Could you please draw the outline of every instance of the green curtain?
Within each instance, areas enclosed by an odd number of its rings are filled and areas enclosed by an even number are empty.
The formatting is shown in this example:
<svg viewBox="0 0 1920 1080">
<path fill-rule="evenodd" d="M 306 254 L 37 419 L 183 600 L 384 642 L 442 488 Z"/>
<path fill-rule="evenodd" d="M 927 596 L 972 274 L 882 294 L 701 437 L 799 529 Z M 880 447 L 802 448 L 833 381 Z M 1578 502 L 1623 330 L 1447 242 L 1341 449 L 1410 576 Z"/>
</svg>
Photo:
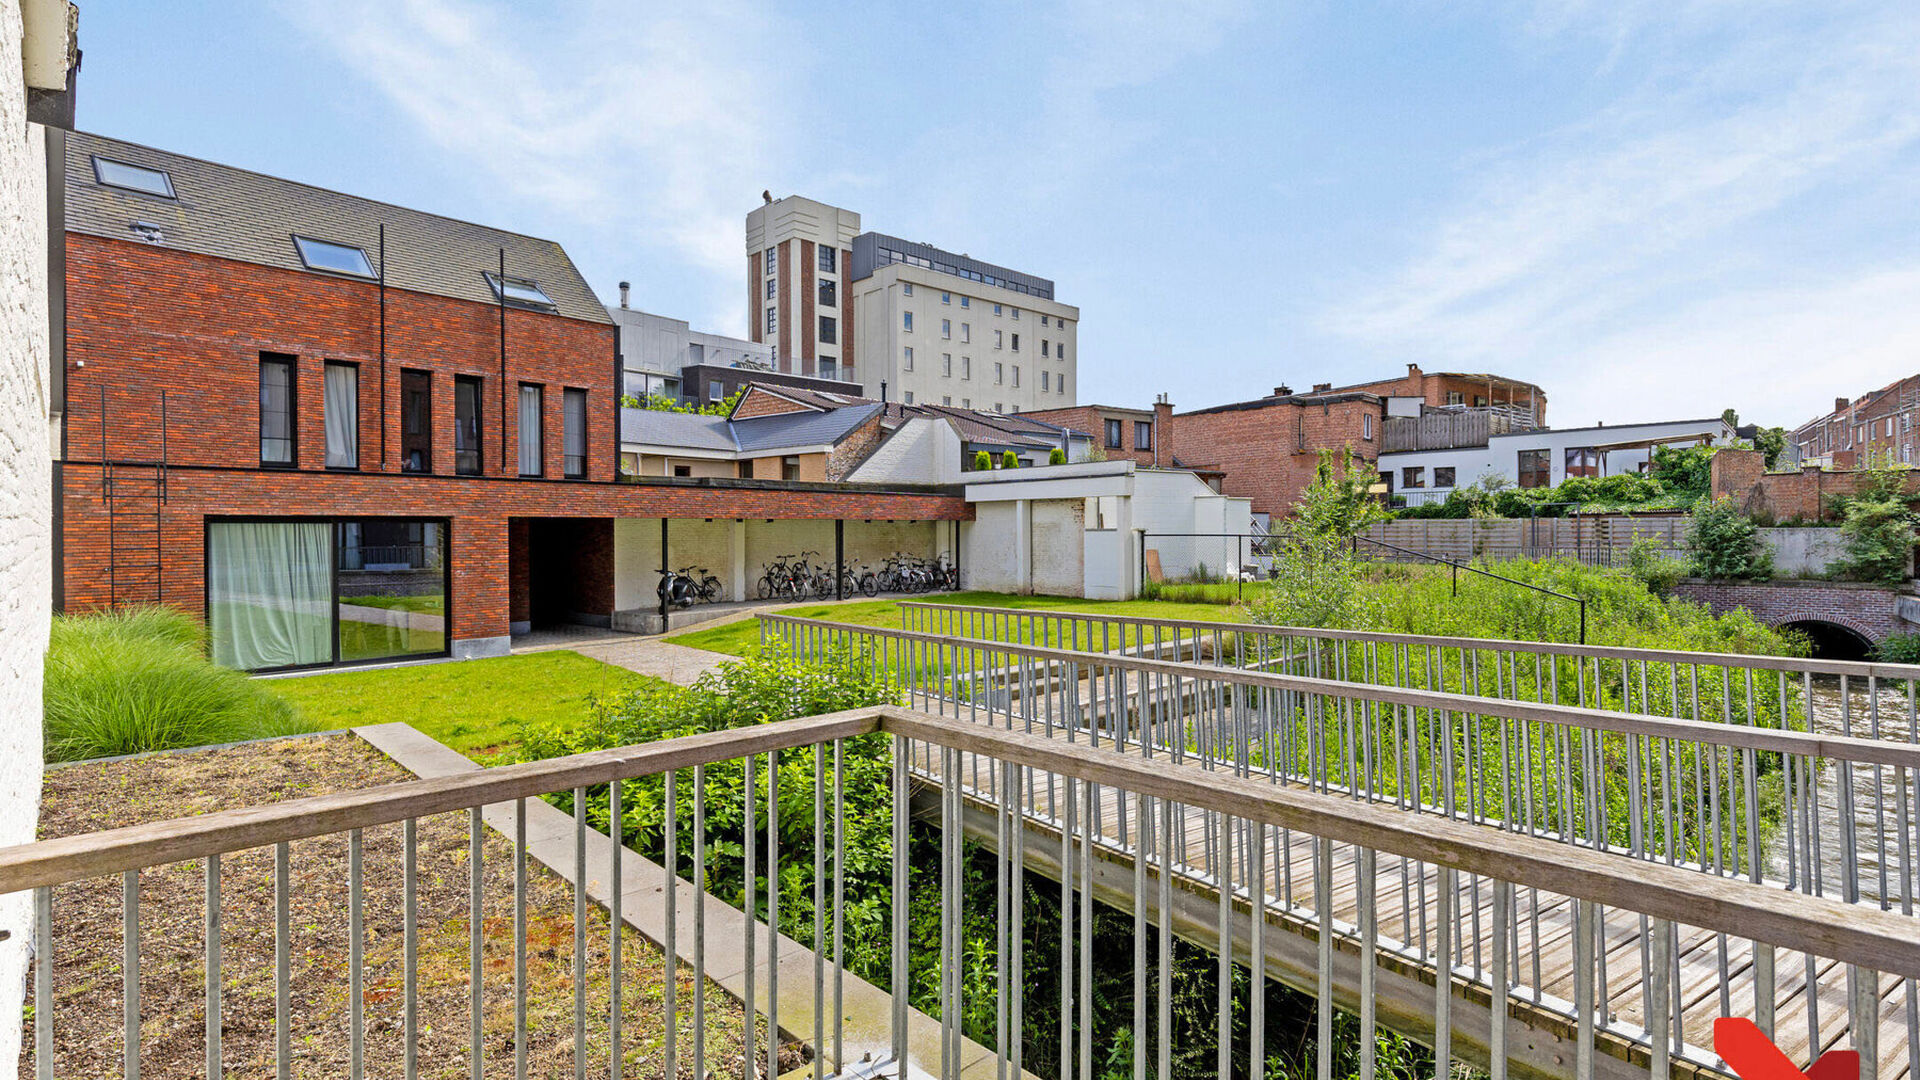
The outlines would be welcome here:
<svg viewBox="0 0 1920 1080">
<path fill-rule="evenodd" d="M 207 591 L 213 658 L 222 665 L 245 670 L 332 662 L 332 614 L 331 525 L 321 522 L 217 522 L 208 524 Z"/>
</svg>

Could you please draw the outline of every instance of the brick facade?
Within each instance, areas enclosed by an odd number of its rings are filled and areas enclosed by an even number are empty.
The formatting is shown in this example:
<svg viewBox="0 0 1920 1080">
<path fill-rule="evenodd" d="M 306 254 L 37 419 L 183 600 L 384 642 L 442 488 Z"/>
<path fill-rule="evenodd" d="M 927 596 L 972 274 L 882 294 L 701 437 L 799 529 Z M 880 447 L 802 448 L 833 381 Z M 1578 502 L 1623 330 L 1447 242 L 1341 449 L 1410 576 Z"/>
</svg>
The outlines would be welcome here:
<svg viewBox="0 0 1920 1080">
<path fill-rule="evenodd" d="M 1167 443 L 1168 426 L 1163 423 L 1158 431 L 1161 455 L 1157 460 L 1153 447 L 1139 445 L 1137 422 L 1152 424 L 1156 421 L 1156 413 L 1143 410 L 1092 405 L 1025 411 L 1021 416 L 1087 433 L 1092 436 L 1094 449 L 1104 454 L 1107 460 L 1131 459 L 1142 465 L 1171 464 L 1174 460 L 1168 453 Z M 1110 445 L 1107 430 L 1108 420 L 1120 421 L 1119 446 Z"/>
<path fill-rule="evenodd" d="M 1765 625 L 1780 627 L 1795 623 L 1824 622 L 1842 626 L 1875 643 L 1893 634 L 1913 632 L 1916 627 L 1897 616 L 1899 590 L 1880 586 L 1848 583 L 1786 580 L 1764 583 L 1752 583 L 1688 580 L 1677 583 L 1674 593 L 1677 597 L 1708 605 L 1716 614 L 1742 607 Z"/>
<path fill-rule="evenodd" d="M 816 269 L 815 246 L 811 240 L 800 240 L 801 282 L 801 313 L 800 317 L 801 357 L 801 375 L 812 376 L 816 374 L 817 350 Z"/>
<path fill-rule="evenodd" d="M 1710 468 L 1710 489 L 1714 497 L 1731 497 L 1754 518 L 1769 523 L 1816 523 L 1833 519 L 1829 500 L 1855 494 L 1868 479 L 1867 474 L 1856 471 L 1828 471 L 1812 465 L 1791 473 L 1765 473 L 1762 452 L 1755 450 L 1724 449 L 1712 456 Z M 1908 494 L 1920 500 L 1920 471 L 1904 476 Z"/>
<path fill-rule="evenodd" d="M 1915 420 L 1920 411 L 1920 373 L 1902 379 L 1852 401 L 1837 397 L 1834 411 L 1798 426 L 1789 437 L 1802 458 L 1829 458 L 1836 465 L 1911 463 L 1920 460 L 1920 423 Z"/>
<path fill-rule="evenodd" d="M 612 518 L 966 518 L 965 501 L 949 493 L 733 481 L 614 482 L 617 419 L 613 326 L 522 309 L 507 309 L 503 376 L 498 306 L 387 288 L 383 379 L 378 285 L 76 234 L 68 236 L 66 456 L 59 468 L 66 609 L 79 612 L 107 606 L 118 571 L 108 552 L 158 562 L 157 599 L 192 612 L 205 613 L 205 523 L 221 517 L 382 517 L 444 519 L 448 524 L 451 640 L 499 638 L 535 613 L 541 551 L 565 551 L 572 564 L 562 600 L 576 611 L 611 611 Z M 161 458 L 161 390 L 166 390 L 166 501 L 144 500 L 140 509 L 161 522 L 157 544 L 149 526 L 130 556 L 127 533 L 109 531 L 101 451 L 114 460 Z M 264 351 L 296 357 L 296 468 L 262 468 L 259 459 L 259 357 Z M 324 464 L 323 364 L 330 359 L 359 365 L 359 469 L 329 471 Z M 402 370 L 426 371 L 432 379 L 432 467 L 429 475 L 400 472 Z M 454 475 L 453 376 L 482 378 L 483 476 Z M 544 386 L 544 475 L 518 477 L 515 388 L 524 381 Z M 588 392 L 587 476 L 563 479 L 563 388 Z M 138 466 L 120 466 L 121 483 L 141 474 Z"/>
<path fill-rule="evenodd" d="M 1220 490 L 1226 495 L 1250 499 L 1253 511 L 1283 518 L 1315 476 L 1321 449 L 1352 449 L 1358 468 L 1371 474 L 1377 461 L 1383 408 L 1380 398 L 1369 394 L 1342 394 L 1319 396 L 1289 396 L 1171 416 L 1170 429 L 1179 464 L 1224 472 Z"/>
</svg>

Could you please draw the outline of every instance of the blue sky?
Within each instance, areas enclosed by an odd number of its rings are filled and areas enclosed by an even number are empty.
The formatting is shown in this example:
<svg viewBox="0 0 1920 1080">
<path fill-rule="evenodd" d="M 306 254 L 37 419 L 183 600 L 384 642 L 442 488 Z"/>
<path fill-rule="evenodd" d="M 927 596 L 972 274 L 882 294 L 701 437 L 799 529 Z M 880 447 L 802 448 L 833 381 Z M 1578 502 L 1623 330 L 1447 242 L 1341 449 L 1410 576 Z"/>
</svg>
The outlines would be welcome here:
<svg viewBox="0 0 1920 1080">
<path fill-rule="evenodd" d="M 1181 409 L 1404 370 L 1492 370 L 1541 382 L 1557 426 L 1707 416 L 1731 405 L 1749 419 L 1789 425 L 1920 367 L 1920 4 L 1706 0 L 1299 2 L 1104 0 L 925 5 L 305 0 L 225 4 L 82 1 L 82 128 L 559 240 L 605 300 L 631 279 L 637 306 L 737 335 L 746 325 L 742 220 L 766 188 L 857 209 L 866 225 L 1055 279 L 1060 299 L 1082 308 L 1079 400 L 1139 405 L 1166 391 Z"/>
</svg>

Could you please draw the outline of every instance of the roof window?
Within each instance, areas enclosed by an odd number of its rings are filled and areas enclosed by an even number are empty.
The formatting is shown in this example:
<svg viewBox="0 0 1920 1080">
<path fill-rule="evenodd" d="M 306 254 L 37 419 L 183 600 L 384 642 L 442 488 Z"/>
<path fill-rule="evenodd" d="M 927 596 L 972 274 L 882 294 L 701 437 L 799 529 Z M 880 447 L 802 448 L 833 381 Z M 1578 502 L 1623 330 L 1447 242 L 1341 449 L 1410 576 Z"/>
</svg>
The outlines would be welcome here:
<svg viewBox="0 0 1920 1080">
<path fill-rule="evenodd" d="M 304 265 L 309 269 L 369 278 L 376 277 L 365 250 L 357 247 L 295 235 L 293 239 Z"/>
<path fill-rule="evenodd" d="M 169 199 L 176 197 L 168 172 L 94 156 L 92 160 L 96 178 L 101 184 L 139 192 Z"/>
<path fill-rule="evenodd" d="M 495 273 L 487 272 L 485 276 L 495 295 L 510 303 L 547 308 L 555 307 L 553 302 L 534 280 L 511 277 L 501 278 Z M 504 296 L 501 283 L 504 279 Z"/>
</svg>

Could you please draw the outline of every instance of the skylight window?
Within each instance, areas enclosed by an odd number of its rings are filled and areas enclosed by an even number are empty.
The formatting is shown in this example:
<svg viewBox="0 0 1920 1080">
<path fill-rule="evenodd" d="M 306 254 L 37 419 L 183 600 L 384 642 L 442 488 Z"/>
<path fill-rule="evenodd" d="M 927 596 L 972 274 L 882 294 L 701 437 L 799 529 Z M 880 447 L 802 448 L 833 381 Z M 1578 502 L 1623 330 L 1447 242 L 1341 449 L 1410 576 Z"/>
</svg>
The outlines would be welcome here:
<svg viewBox="0 0 1920 1080">
<path fill-rule="evenodd" d="M 172 200 L 175 196 L 169 174 L 163 171 L 94 156 L 92 160 L 97 179 L 101 184 L 140 192 Z"/>
<path fill-rule="evenodd" d="M 549 308 L 555 307 L 554 303 L 541 289 L 536 282 L 530 279 L 507 277 L 504 281 L 504 300 L 509 303 Z M 501 277 L 490 272 L 485 275 L 496 296 L 502 296 Z"/>
<path fill-rule="evenodd" d="M 295 235 L 293 238 L 304 265 L 309 269 L 345 274 L 359 277 L 372 278 L 376 276 L 365 251 L 361 248 Z"/>
</svg>

